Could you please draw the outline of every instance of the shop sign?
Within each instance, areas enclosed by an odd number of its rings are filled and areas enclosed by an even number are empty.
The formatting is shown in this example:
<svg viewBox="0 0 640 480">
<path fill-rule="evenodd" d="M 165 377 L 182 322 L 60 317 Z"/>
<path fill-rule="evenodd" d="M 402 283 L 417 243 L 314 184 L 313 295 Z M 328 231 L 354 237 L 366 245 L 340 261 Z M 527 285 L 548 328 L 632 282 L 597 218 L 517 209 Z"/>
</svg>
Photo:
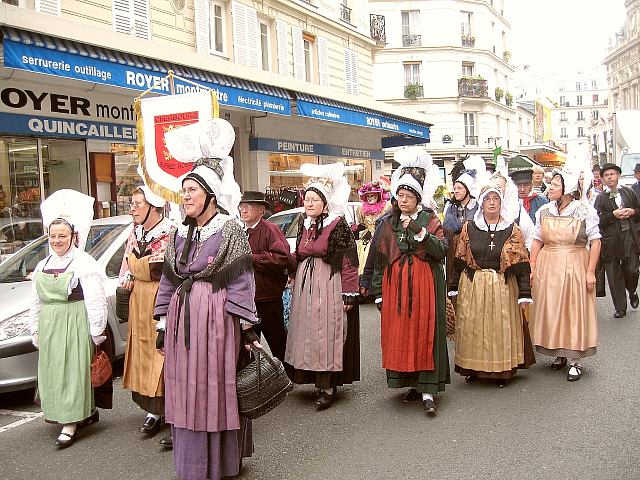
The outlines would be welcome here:
<svg viewBox="0 0 640 480">
<path fill-rule="evenodd" d="M 170 94 L 169 80 L 162 73 L 71 53 L 59 51 L 33 45 L 27 45 L 4 38 L 3 43 L 5 67 L 52 75 L 141 91 L 145 91 L 154 85 L 158 85 L 154 92 Z M 276 96 L 234 88 L 204 81 L 197 81 L 200 85 L 214 90 L 221 105 L 224 105 L 284 115 L 291 115 L 290 101 Z M 175 78 L 175 89 L 177 94 L 197 92 L 201 88 Z"/>
<path fill-rule="evenodd" d="M 0 113 L 0 132 L 7 134 L 84 139 L 91 139 L 108 140 L 120 142 L 136 142 L 137 135 L 135 126 L 100 122 L 28 115 L 20 115 L 5 113 Z"/>
<path fill-rule="evenodd" d="M 250 151 L 264 151 L 284 153 L 299 155 L 308 155 L 375 160 L 384 160 L 384 152 L 380 150 L 367 149 L 333 145 L 302 142 L 280 139 L 258 138 L 252 138 L 250 141 Z"/>
<path fill-rule="evenodd" d="M 297 106 L 297 112 L 299 116 L 329 121 L 338 123 L 365 127 L 402 133 L 420 138 L 429 139 L 429 128 L 378 115 L 367 114 L 343 108 L 328 106 L 299 99 L 296 104 Z"/>
<path fill-rule="evenodd" d="M 42 86 L 38 83 L 10 81 L 4 81 L 0 86 L 0 112 L 4 113 L 23 114 L 78 120 L 86 120 L 100 122 L 116 122 L 120 124 L 135 125 L 136 117 L 133 106 L 133 95 L 111 95 L 100 92 L 85 92 L 52 85 Z"/>
</svg>

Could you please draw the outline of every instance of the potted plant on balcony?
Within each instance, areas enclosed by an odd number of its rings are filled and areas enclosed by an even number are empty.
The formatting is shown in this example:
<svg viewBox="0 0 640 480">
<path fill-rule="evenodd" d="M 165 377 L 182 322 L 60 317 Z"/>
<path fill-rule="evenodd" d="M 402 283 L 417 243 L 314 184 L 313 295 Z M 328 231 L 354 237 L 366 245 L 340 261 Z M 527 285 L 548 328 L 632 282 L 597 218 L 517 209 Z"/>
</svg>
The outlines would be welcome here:
<svg viewBox="0 0 640 480">
<path fill-rule="evenodd" d="M 414 83 L 412 83 L 405 85 L 404 92 L 405 99 L 406 98 L 415 99 L 422 96 L 423 95 L 422 90 L 422 85 Z"/>
<path fill-rule="evenodd" d="M 507 106 L 511 107 L 513 104 L 513 97 L 511 93 L 510 92 L 506 92 L 505 95 L 505 102 Z"/>
<path fill-rule="evenodd" d="M 504 90 L 500 87 L 495 87 L 495 97 L 496 101 L 500 102 L 504 95 Z"/>
<path fill-rule="evenodd" d="M 508 63 L 510 60 L 512 55 L 510 51 L 506 50 L 504 50 L 503 55 L 503 60 Z"/>
</svg>

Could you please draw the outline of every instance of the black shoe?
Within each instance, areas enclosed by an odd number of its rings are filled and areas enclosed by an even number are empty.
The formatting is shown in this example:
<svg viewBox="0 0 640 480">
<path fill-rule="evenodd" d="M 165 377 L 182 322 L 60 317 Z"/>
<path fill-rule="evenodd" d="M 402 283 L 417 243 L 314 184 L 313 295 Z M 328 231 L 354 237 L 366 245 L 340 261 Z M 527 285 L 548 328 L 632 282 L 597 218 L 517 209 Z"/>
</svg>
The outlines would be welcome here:
<svg viewBox="0 0 640 480">
<path fill-rule="evenodd" d="M 507 383 L 506 379 L 498 379 L 496 382 L 497 386 L 500 388 L 505 388 Z"/>
<path fill-rule="evenodd" d="M 332 404 L 335 396 L 336 390 L 334 388 L 331 394 L 321 390 L 316 401 L 316 405 L 319 410 L 323 410 L 329 408 Z"/>
<path fill-rule="evenodd" d="M 423 405 L 425 414 L 433 416 L 437 414 L 435 403 L 433 400 L 429 399 L 425 399 L 424 401 L 423 399 Z"/>
<path fill-rule="evenodd" d="M 633 309 L 637 309 L 640 304 L 640 299 L 637 293 L 635 291 L 632 295 L 631 293 L 629 297 L 630 304 Z"/>
<path fill-rule="evenodd" d="M 576 364 L 575 365 L 571 365 L 567 374 L 567 380 L 571 382 L 576 381 L 580 379 L 582 374 L 582 369 L 580 365 Z M 571 372 L 572 368 L 576 370 L 577 374 L 572 374 Z"/>
<path fill-rule="evenodd" d="M 97 423 L 99 420 L 99 411 L 96 409 L 90 416 L 80 422 L 76 423 L 76 428 L 83 428 L 88 426 L 93 423 Z"/>
<path fill-rule="evenodd" d="M 159 444 L 163 447 L 167 449 L 173 449 L 172 439 L 172 435 L 170 433 L 170 435 L 163 437 L 159 442 Z"/>
<path fill-rule="evenodd" d="M 140 432 L 150 437 L 155 436 L 162 427 L 164 422 L 163 422 L 162 418 L 147 417 L 142 425 L 139 429 Z"/>
<path fill-rule="evenodd" d="M 550 368 L 553 370 L 559 370 L 563 368 L 566 364 L 567 362 L 567 358 L 565 357 L 557 357 L 551 365 Z"/>
<path fill-rule="evenodd" d="M 614 318 L 622 318 L 626 316 L 626 311 L 624 310 L 618 310 L 620 311 L 615 311 L 614 316 Z"/>
<path fill-rule="evenodd" d="M 66 448 L 73 444 L 75 440 L 76 436 L 76 431 L 72 434 L 65 433 L 61 432 L 58 438 L 57 437 L 53 444 L 61 449 Z"/>
<path fill-rule="evenodd" d="M 418 400 L 421 396 L 418 391 L 414 388 L 410 388 L 403 396 L 403 400 L 402 398 L 403 403 L 409 403 Z"/>
<path fill-rule="evenodd" d="M 465 376 L 465 381 L 466 383 L 470 383 L 474 381 L 477 377 L 478 376 L 474 374 L 470 374 Z"/>
</svg>

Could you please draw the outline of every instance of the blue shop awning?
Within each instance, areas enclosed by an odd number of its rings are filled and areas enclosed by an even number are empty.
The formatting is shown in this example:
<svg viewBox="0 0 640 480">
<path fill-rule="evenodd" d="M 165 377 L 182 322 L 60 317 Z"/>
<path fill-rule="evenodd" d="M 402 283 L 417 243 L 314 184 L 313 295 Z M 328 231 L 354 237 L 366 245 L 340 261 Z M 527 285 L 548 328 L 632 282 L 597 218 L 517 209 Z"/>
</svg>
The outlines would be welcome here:
<svg viewBox="0 0 640 480">
<path fill-rule="evenodd" d="M 216 91 L 220 104 L 230 106 L 284 115 L 291 115 L 291 96 L 287 90 L 257 82 L 245 80 L 213 72 L 170 63 L 104 48 L 8 27 L 2 27 L 2 61 L 4 67 L 57 76 L 142 91 L 146 90 L 173 70 L 176 75 L 192 81 Z M 193 92 L 194 86 L 176 79 L 175 83 L 176 93 Z M 169 82 L 163 82 L 155 92 L 170 93 Z"/>
<path fill-rule="evenodd" d="M 295 93 L 297 114 L 301 116 L 345 124 L 378 129 L 389 131 L 422 139 L 421 143 L 429 142 L 430 129 L 431 124 L 418 122 L 412 119 L 337 101 L 302 93 Z"/>
</svg>

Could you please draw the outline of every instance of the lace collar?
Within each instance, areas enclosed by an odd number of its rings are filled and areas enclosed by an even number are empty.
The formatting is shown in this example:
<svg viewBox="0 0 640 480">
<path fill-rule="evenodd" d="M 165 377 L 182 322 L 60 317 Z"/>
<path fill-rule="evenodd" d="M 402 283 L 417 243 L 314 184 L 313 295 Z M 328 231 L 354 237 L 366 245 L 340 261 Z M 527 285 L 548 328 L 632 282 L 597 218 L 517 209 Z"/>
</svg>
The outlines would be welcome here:
<svg viewBox="0 0 640 480">
<path fill-rule="evenodd" d="M 475 222 L 476 226 L 481 230 L 488 231 L 489 229 L 485 219 L 482 214 Z M 495 231 L 501 231 L 505 230 L 510 227 L 513 223 L 508 222 L 501 218 L 500 222 L 495 226 Z M 492 225 L 492 231 L 494 230 Z"/>
<path fill-rule="evenodd" d="M 195 230 L 200 232 L 199 237 L 201 243 L 221 231 L 225 224 L 229 221 L 234 221 L 233 217 L 219 213 L 206 225 Z M 187 238 L 189 227 L 185 225 L 180 225 L 177 230 L 177 234 L 182 238 Z"/>
<path fill-rule="evenodd" d="M 170 233 L 173 226 L 172 222 L 164 217 L 160 222 L 149 231 L 145 232 L 142 225 L 136 225 L 134 229 L 136 240 L 145 242 L 150 243 L 153 239 L 157 239 Z"/>
<path fill-rule="evenodd" d="M 582 220 L 586 219 L 589 213 L 589 210 L 593 208 L 590 204 L 577 200 L 572 200 L 562 212 L 561 214 L 558 210 L 557 203 L 554 201 L 548 203 L 547 206 L 549 213 L 555 216 L 568 217 L 573 217 L 577 219 Z"/>
<path fill-rule="evenodd" d="M 322 221 L 322 226 L 323 230 L 325 228 L 338 218 L 338 215 L 337 215 L 333 213 L 329 213 Z M 308 230 L 311 226 L 313 221 L 314 226 L 315 224 L 315 219 L 312 220 L 310 217 L 306 217 L 304 220 L 304 227 Z"/>
</svg>

